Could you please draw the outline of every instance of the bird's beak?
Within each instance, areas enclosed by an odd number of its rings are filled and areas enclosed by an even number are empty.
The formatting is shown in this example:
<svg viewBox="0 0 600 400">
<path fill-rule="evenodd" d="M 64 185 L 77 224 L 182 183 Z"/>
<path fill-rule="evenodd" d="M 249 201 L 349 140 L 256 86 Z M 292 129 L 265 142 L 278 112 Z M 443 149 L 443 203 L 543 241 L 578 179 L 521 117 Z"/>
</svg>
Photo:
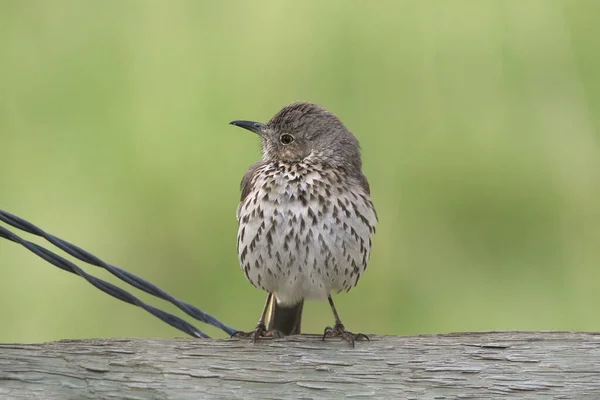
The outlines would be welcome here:
<svg viewBox="0 0 600 400">
<path fill-rule="evenodd" d="M 249 130 L 259 135 L 263 135 L 263 130 L 264 124 L 259 122 L 250 121 L 242 120 L 237 120 L 230 122 L 231 123 L 229 124 Z"/>
</svg>

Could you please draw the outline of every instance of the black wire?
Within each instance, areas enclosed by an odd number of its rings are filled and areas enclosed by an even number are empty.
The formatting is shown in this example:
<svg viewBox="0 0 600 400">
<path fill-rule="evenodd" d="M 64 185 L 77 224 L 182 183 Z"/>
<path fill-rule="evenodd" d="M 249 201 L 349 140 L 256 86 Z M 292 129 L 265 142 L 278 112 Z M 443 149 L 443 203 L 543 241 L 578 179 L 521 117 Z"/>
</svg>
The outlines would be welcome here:
<svg viewBox="0 0 600 400">
<path fill-rule="evenodd" d="M 208 336 L 184 320 L 147 304 L 137 298 L 124 290 L 110 283 L 97 278 L 86 273 L 74 264 L 39 245 L 20 238 L 0 225 L 0 236 L 22 245 L 43 259 L 64 270 L 78 275 L 86 280 L 97 288 L 118 299 L 142 308 L 172 326 L 192 336 L 197 337 L 208 338 Z"/>
<path fill-rule="evenodd" d="M 120 279 L 145 292 L 170 302 L 191 316 L 198 320 L 219 328 L 231 336 L 236 330 L 224 324 L 215 318 L 190 304 L 175 298 L 155 285 L 131 273 L 110 264 L 106 263 L 95 256 L 79 247 L 46 232 L 31 223 L 0 209 L 0 219 L 10 225 L 29 233 L 42 237 L 69 254 L 78 259 L 93 265 L 101 267 Z M 137 305 L 175 327 L 193 336 L 208 337 L 188 323 L 179 318 L 150 306 L 123 290 L 109 283 L 89 275 L 72 263 L 42 247 L 34 243 L 26 241 L 0 226 L 0 236 L 21 244 L 45 260 L 62 269 L 79 275 L 98 288 L 113 296 L 129 303 Z M 181 322 L 189 326 L 183 328 L 177 325 Z M 181 321 L 173 324 L 174 319 Z"/>
</svg>

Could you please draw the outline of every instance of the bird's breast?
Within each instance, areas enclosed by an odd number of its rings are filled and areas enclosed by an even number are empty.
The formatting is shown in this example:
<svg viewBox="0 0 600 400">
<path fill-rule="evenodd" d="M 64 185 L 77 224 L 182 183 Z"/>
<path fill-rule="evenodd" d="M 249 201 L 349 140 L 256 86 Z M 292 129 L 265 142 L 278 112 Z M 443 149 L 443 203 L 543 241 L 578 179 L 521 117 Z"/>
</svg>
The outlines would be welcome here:
<svg viewBox="0 0 600 400">
<path fill-rule="evenodd" d="M 376 217 L 370 198 L 360 185 L 351 185 L 342 172 L 323 168 L 277 168 L 265 166 L 255 174 L 252 180 L 252 189 L 238 207 L 238 253 L 241 266 L 246 276 L 255 286 L 276 294 L 280 302 L 293 303 L 305 298 L 324 298 L 332 291 L 348 290 L 355 285 L 366 267 L 370 252 L 372 237 L 375 231 Z"/>
</svg>

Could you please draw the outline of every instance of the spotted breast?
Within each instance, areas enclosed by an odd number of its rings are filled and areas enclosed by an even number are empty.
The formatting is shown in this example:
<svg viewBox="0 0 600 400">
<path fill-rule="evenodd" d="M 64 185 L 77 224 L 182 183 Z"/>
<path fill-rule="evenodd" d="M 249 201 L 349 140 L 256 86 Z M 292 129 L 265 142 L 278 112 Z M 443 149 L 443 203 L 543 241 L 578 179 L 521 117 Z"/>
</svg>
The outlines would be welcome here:
<svg viewBox="0 0 600 400">
<path fill-rule="evenodd" d="M 367 185 L 360 181 L 351 179 L 343 170 L 313 163 L 309 162 L 283 163 L 279 162 L 259 162 L 248 171 L 250 175 L 247 186 L 242 188 L 243 198 L 237 210 L 239 225 L 237 243 L 240 265 L 248 280 L 255 286 L 275 295 L 280 304 L 295 304 L 304 299 L 325 299 L 332 292 L 347 291 L 356 285 L 368 262 L 374 232 L 377 219 Z"/>
</svg>

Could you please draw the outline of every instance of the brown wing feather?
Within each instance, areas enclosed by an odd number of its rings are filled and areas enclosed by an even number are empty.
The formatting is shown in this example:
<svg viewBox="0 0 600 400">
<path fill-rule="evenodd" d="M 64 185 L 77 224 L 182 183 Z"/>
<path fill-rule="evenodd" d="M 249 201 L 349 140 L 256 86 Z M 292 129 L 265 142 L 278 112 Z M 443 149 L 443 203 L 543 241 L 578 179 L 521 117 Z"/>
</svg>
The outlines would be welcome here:
<svg viewBox="0 0 600 400">
<path fill-rule="evenodd" d="M 259 168 L 264 165 L 264 161 L 260 161 L 249 167 L 249 168 L 242 178 L 240 186 L 241 192 L 241 202 L 245 201 L 244 200 L 253 189 L 252 184 L 252 179 L 254 175 Z"/>
<path fill-rule="evenodd" d="M 370 187 L 367 179 L 366 176 L 361 173 L 359 177 L 359 183 L 360 185 L 366 193 L 368 195 L 370 195 Z"/>
</svg>

